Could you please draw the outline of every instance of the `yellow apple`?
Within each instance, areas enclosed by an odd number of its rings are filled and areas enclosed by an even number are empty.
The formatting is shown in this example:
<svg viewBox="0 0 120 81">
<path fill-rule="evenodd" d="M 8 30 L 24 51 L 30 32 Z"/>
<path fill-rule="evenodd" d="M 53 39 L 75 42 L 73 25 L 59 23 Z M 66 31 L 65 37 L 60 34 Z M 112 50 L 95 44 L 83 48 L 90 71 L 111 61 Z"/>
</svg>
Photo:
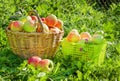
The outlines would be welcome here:
<svg viewBox="0 0 120 81">
<path fill-rule="evenodd" d="M 76 42 L 80 41 L 81 38 L 79 33 L 78 30 L 74 29 L 73 28 L 67 36 L 67 40 L 70 42 Z"/>
</svg>

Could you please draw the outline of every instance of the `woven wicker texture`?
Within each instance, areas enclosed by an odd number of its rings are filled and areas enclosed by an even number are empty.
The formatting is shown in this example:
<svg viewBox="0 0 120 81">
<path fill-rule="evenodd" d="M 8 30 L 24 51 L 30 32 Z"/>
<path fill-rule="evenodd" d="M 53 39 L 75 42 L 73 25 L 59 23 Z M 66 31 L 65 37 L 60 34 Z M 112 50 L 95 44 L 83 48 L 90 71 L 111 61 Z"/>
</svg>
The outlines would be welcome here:
<svg viewBox="0 0 120 81">
<path fill-rule="evenodd" d="M 28 58 L 34 55 L 36 55 L 42 57 L 53 57 L 55 54 L 57 50 L 57 48 L 58 48 L 64 33 L 63 31 L 57 34 L 54 34 L 50 33 L 52 34 L 37 33 L 29 33 L 17 32 L 13 32 L 7 29 L 6 30 L 6 34 L 8 38 L 10 46 L 15 54 L 16 54 L 25 58 Z"/>
<path fill-rule="evenodd" d="M 74 59 L 77 59 L 82 62 L 93 62 L 99 65 L 103 63 L 104 62 L 104 58 L 106 50 L 106 45 L 107 45 L 105 41 L 104 42 L 100 44 L 88 43 L 84 43 L 84 41 L 82 41 L 77 43 L 73 43 L 66 41 L 66 40 L 65 38 L 62 42 L 62 52 L 64 55 L 71 56 L 73 60 Z"/>
</svg>

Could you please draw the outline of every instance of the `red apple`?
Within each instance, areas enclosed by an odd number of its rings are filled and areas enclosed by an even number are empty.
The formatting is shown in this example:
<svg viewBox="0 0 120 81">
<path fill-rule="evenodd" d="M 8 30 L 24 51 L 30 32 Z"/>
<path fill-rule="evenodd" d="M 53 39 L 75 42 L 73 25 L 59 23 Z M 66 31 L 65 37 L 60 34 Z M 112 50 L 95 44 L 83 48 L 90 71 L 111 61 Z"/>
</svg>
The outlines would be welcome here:
<svg viewBox="0 0 120 81">
<path fill-rule="evenodd" d="M 59 33 L 61 30 L 59 28 L 55 27 L 51 28 L 50 27 L 50 32 L 53 33 Z"/>
<path fill-rule="evenodd" d="M 45 18 L 46 24 L 50 27 L 54 27 L 56 25 L 57 21 L 57 17 L 55 15 L 51 14 L 49 15 Z"/>
<path fill-rule="evenodd" d="M 85 39 L 87 41 L 91 39 L 91 37 L 90 33 L 86 32 L 82 32 L 80 35 L 81 37 L 81 39 Z"/>
<path fill-rule="evenodd" d="M 28 59 L 28 64 L 30 64 L 37 68 L 39 64 L 39 63 L 41 60 L 41 58 L 37 56 L 33 56 Z"/>
<path fill-rule="evenodd" d="M 13 31 L 17 31 L 15 32 L 19 31 L 22 31 L 23 27 L 22 29 L 23 23 L 20 21 L 12 21 L 9 26 L 10 30 Z"/>
<path fill-rule="evenodd" d="M 80 39 L 81 38 L 79 34 L 78 30 L 74 29 L 73 28 L 67 36 L 67 40 L 70 42 L 78 42 Z"/>
<path fill-rule="evenodd" d="M 58 19 L 56 24 L 55 27 L 58 27 L 60 30 L 63 26 L 63 21 L 59 19 Z"/>
<path fill-rule="evenodd" d="M 46 23 L 45 18 L 40 18 L 43 23 Z"/>
<path fill-rule="evenodd" d="M 38 20 L 37 16 L 32 15 L 31 18 L 34 22 L 38 22 Z"/>
<path fill-rule="evenodd" d="M 54 66 L 53 62 L 49 59 L 44 59 L 40 61 L 39 64 L 40 67 L 42 71 L 46 71 L 47 72 L 52 71 Z"/>
</svg>

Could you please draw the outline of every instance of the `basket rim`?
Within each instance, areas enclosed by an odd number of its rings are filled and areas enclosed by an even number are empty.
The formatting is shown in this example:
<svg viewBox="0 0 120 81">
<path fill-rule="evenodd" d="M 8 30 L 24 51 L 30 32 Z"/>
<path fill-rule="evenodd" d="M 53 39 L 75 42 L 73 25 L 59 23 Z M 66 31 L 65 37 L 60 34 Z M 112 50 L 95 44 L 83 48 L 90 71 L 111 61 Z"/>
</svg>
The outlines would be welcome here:
<svg viewBox="0 0 120 81">
<path fill-rule="evenodd" d="M 5 30 L 5 31 L 10 33 L 23 34 L 29 34 L 33 35 L 38 34 L 36 35 L 45 34 L 47 33 L 41 32 L 37 33 L 39 32 L 29 32 L 31 33 L 25 32 L 17 32 L 11 31 L 7 26 Z M 59 33 L 53 33 L 51 32 L 46 34 L 52 34 L 50 35 L 55 34 L 60 34 L 64 33 L 64 32 L 63 28 Z"/>
</svg>

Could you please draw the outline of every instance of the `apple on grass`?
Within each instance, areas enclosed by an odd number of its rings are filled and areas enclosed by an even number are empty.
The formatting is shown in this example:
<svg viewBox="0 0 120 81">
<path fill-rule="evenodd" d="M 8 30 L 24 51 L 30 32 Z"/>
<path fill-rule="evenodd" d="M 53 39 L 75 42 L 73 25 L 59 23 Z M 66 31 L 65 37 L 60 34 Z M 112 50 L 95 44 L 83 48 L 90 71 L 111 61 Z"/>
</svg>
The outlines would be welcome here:
<svg viewBox="0 0 120 81">
<path fill-rule="evenodd" d="M 36 69 L 38 67 L 39 63 L 41 60 L 41 58 L 37 56 L 33 56 L 28 59 L 28 64 L 30 64 L 34 66 Z"/>
<path fill-rule="evenodd" d="M 26 32 L 35 32 L 37 27 L 36 23 L 32 20 L 29 20 L 25 22 L 23 26 L 23 30 Z"/>
<path fill-rule="evenodd" d="M 81 38 L 79 34 L 78 30 L 74 29 L 73 28 L 67 36 L 67 40 L 70 42 L 76 42 L 80 41 Z"/>
<path fill-rule="evenodd" d="M 40 71 L 48 72 L 53 70 L 54 65 L 52 60 L 48 59 L 42 59 L 38 56 L 33 56 L 28 59 L 28 64 L 29 64 L 35 67 L 36 68 L 40 68 L 42 70 Z"/>
<path fill-rule="evenodd" d="M 40 67 L 42 71 L 48 72 L 53 70 L 54 65 L 52 61 L 49 59 L 44 59 L 40 61 L 39 64 Z"/>
<path fill-rule="evenodd" d="M 12 31 L 19 32 L 17 31 L 22 31 L 23 27 L 22 29 L 23 23 L 20 21 L 12 21 L 9 25 L 9 27 L 8 28 Z"/>
<path fill-rule="evenodd" d="M 46 24 L 50 27 L 54 27 L 56 25 L 57 21 L 57 17 L 55 15 L 51 14 L 49 15 L 45 18 Z"/>
</svg>

